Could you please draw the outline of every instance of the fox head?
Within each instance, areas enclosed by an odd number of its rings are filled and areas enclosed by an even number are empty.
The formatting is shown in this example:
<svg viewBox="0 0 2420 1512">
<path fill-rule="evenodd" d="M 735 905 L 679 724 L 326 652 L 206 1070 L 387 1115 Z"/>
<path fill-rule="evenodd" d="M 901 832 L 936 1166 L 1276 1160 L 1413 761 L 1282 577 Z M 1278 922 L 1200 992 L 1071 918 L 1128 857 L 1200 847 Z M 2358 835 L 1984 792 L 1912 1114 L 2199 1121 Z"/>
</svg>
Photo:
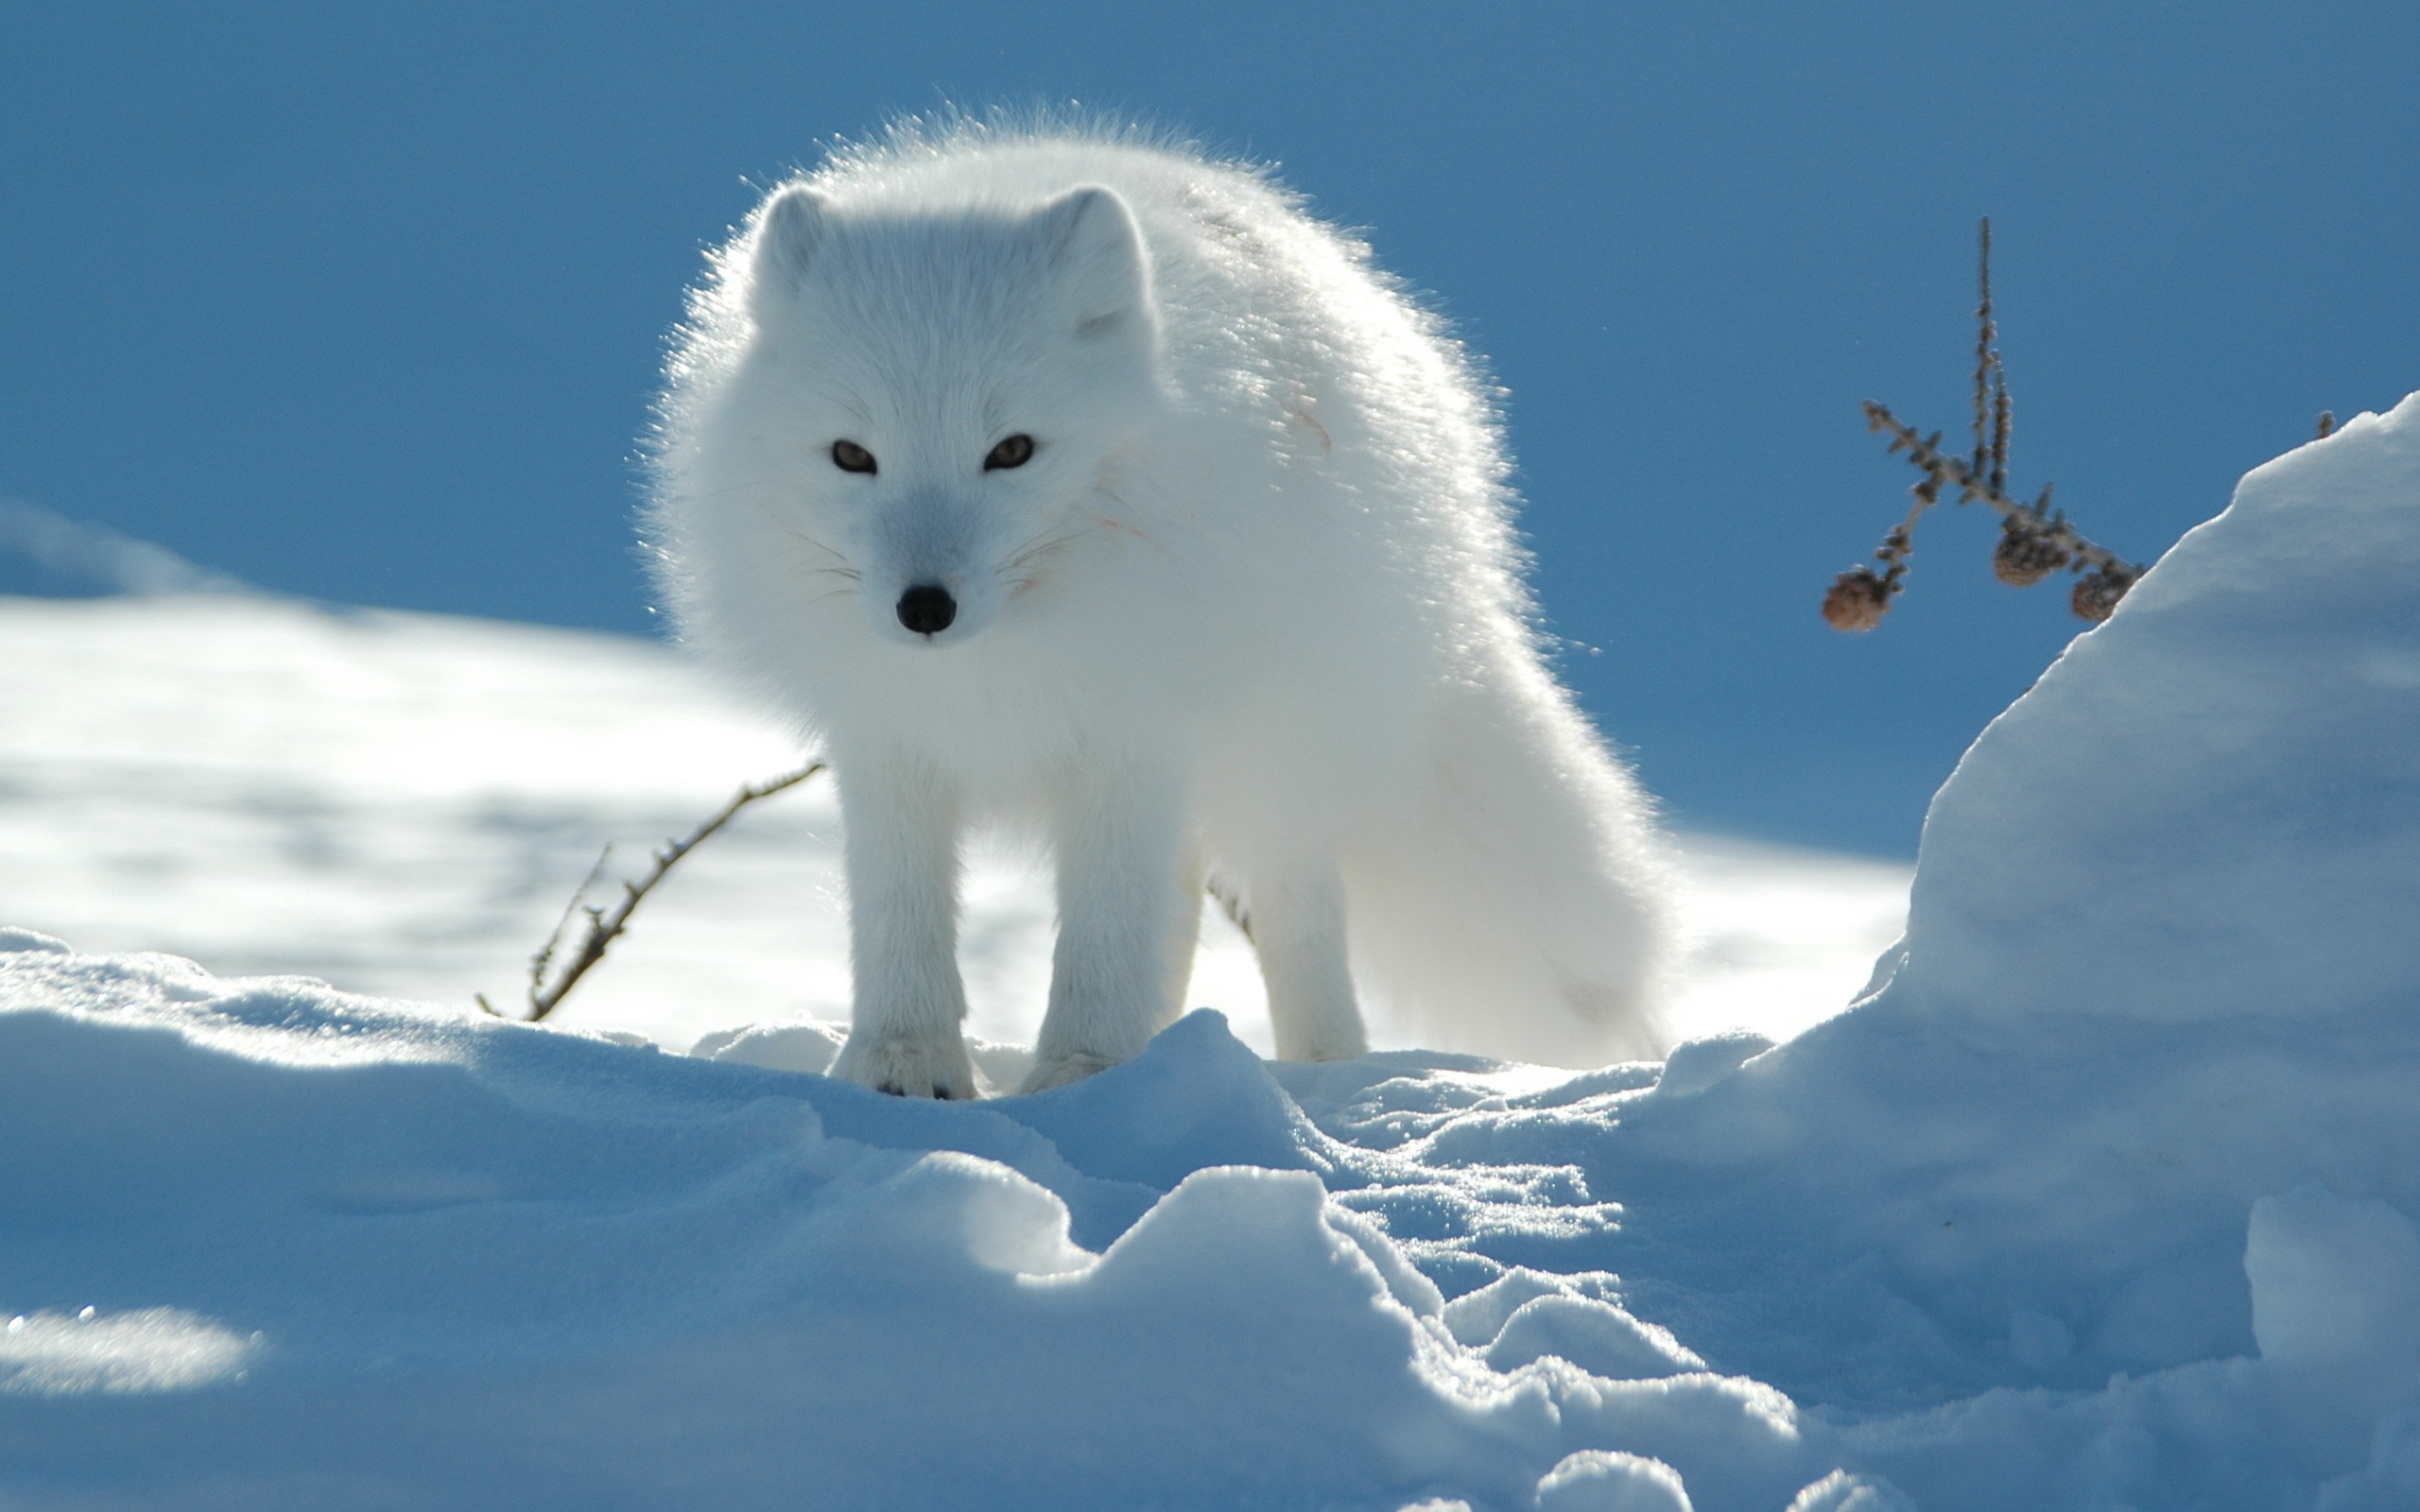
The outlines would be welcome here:
<svg viewBox="0 0 2420 1512">
<path fill-rule="evenodd" d="M 780 189 L 760 210 L 745 250 L 752 434 L 791 524 L 835 560 L 821 568 L 851 585 L 874 633 L 899 643 L 942 646 L 976 636 L 1100 519 L 1103 477 L 1116 449 L 1160 398 L 1159 323 L 1147 249 L 1129 205 L 1107 187 L 1076 187 L 1036 206 L 845 207 L 806 183 Z"/>
</svg>

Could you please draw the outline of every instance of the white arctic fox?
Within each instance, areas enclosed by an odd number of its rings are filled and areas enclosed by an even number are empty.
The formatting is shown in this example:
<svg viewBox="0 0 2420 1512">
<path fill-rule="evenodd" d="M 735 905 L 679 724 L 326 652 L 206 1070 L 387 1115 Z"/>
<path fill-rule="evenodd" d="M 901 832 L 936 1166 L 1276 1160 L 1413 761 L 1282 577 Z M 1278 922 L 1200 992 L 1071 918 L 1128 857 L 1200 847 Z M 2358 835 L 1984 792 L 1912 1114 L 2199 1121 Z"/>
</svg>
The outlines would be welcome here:
<svg viewBox="0 0 2420 1512">
<path fill-rule="evenodd" d="M 1651 1000 L 1668 940 L 1667 865 L 1645 801 L 1542 663 L 1511 524 L 1506 461 L 1487 392 L 1440 322 L 1262 173 L 1112 129 L 904 128 L 778 188 L 716 258 L 676 344 L 655 446 L 651 533 L 662 586 L 688 638 L 825 744 L 846 818 L 856 1010 L 835 1074 L 906 1095 L 973 1096 L 956 941 L 959 837 L 971 822 L 1009 823 L 1040 834 L 1056 856 L 1059 937 L 1030 1091 L 1071 1081 L 1133 1056 L 1181 1010 L 1205 884 L 1255 945 L 1282 1057 L 1340 1059 L 1366 1050 L 1355 975 L 1427 1043 L 1576 1066 L 1661 1048 Z"/>
</svg>

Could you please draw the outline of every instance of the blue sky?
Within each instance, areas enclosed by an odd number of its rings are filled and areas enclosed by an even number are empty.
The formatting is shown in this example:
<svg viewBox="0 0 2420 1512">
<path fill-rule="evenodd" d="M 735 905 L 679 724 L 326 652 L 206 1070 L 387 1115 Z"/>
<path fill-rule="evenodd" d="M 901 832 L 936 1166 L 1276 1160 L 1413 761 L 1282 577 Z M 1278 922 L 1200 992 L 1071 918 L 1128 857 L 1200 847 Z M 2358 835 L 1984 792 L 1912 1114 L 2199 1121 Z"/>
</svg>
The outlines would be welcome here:
<svg viewBox="0 0 2420 1512">
<path fill-rule="evenodd" d="M 2146 559 L 2221 506 L 2240 472 L 2308 437 L 2315 413 L 2386 407 L 2420 381 L 2420 7 L 2379 5 L 952 5 L 10 6 L 0 31 L 0 492 L 112 526 L 269 587 L 329 598 L 649 632 L 647 596 L 629 548 L 634 454 L 666 331 L 705 247 L 820 142 L 935 105 L 1074 100 L 1162 121 L 1281 167 L 1327 216 L 1368 229 L 1383 262 L 1432 294 L 1505 385 L 1540 593 L 1570 681 L 1685 823 L 1884 853 L 1910 853 L 1926 799 L 1973 735 L 2074 632 L 2058 589 L 2012 592 L 1988 577 L 1989 521 L 1945 513 L 1921 533 L 1910 594 L 1879 632 L 1843 639 L 1814 616 L 1823 588 L 1897 518 L 1910 474 L 1862 431 L 1858 402 L 1878 397 L 1927 428 L 1963 425 L 1976 215 L 1992 213 L 2021 487 L 2048 480 L 2093 536 Z"/>
</svg>

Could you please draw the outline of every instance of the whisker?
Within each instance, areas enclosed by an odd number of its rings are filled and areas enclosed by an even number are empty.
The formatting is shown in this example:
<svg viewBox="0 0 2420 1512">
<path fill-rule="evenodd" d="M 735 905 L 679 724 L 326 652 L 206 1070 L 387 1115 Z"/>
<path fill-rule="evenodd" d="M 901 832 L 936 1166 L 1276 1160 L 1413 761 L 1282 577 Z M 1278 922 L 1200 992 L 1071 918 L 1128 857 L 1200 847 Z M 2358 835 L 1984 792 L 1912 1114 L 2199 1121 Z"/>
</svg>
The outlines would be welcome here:
<svg viewBox="0 0 2420 1512">
<path fill-rule="evenodd" d="M 1080 530 L 1068 529 L 1050 535 L 1046 535 L 1028 543 L 1011 556 L 1003 564 L 1003 572 L 1014 572 L 1028 562 L 1049 552 L 1073 542 L 1083 533 Z"/>
<path fill-rule="evenodd" d="M 848 558 L 845 554 L 819 540 L 785 523 L 776 520 L 771 523 L 776 530 L 802 544 L 809 547 L 844 565 L 835 568 L 821 568 L 813 570 L 846 572 L 855 576 L 857 570 L 848 564 Z"/>
<path fill-rule="evenodd" d="M 804 551 L 794 548 L 778 553 L 776 558 L 781 564 L 804 573 L 835 575 L 856 579 L 860 573 L 829 548 L 807 538 L 794 537 L 801 546 L 811 547 L 827 557 L 839 559 L 841 564 L 834 565 L 815 562 Z"/>
</svg>

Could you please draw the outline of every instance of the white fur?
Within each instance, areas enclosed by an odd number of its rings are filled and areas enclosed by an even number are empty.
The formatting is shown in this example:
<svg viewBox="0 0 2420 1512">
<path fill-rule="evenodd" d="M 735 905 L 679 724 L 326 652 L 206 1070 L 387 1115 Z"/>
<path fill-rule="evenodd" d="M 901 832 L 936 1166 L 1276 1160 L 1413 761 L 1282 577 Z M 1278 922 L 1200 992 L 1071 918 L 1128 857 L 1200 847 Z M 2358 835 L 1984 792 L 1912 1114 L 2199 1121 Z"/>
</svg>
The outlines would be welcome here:
<svg viewBox="0 0 2420 1512">
<path fill-rule="evenodd" d="M 716 258 L 675 350 L 657 442 L 651 531 L 663 586 L 689 639 L 826 744 L 846 814 L 856 1005 L 837 1074 L 913 1095 L 971 1095 L 955 944 L 959 835 L 977 821 L 1028 827 L 1056 852 L 1061 935 L 1032 1088 L 1066 1082 L 1132 1056 L 1181 1009 L 1204 881 L 1246 921 L 1259 954 L 1282 1057 L 1344 1058 L 1366 1049 L 1354 968 L 1406 1028 L 1434 1044 L 1578 1066 L 1662 1048 L 1651 1001 L 1668 941 L 1667 865 L 1645 801 L 1545 668 L 1521 582 L 1495 416 L 1461 349 L 1347 238 L 1258 172 L 1109 129 L 903 128 L 778 189 Z M 900 593 L 937 579 L 957 597 L 958 619 L 929 638 L 900 623 Z M 984 471 L 991 447 L 1018 433 L 1039 444 L 1025 467 Z M 873 476 L 835 465 L 838 438 L 874 454 Z"/>
</svg>

